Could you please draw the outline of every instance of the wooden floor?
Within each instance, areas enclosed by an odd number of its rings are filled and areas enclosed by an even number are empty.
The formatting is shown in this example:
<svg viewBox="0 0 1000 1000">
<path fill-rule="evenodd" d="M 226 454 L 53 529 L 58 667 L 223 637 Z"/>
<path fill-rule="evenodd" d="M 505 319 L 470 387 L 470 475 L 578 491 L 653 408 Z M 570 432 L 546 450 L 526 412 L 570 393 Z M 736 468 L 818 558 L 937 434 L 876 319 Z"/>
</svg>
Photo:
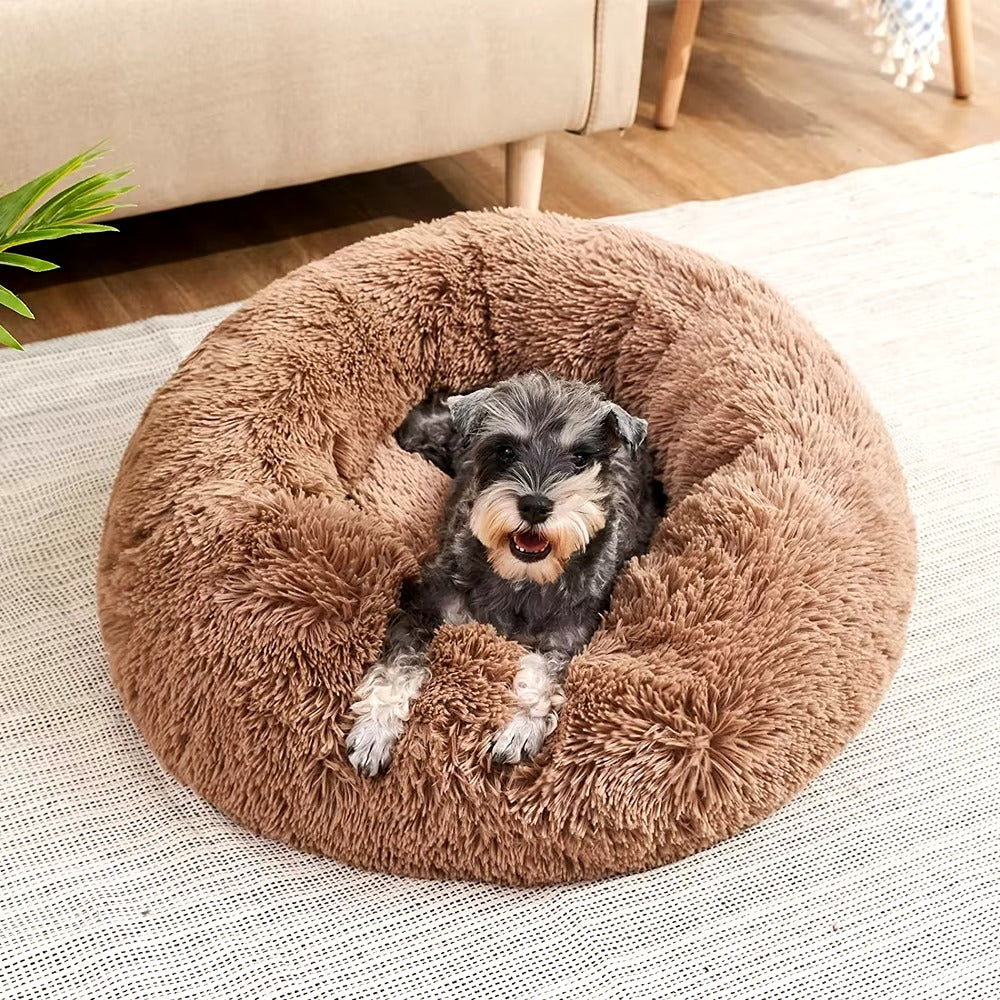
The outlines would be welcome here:
<svg viewBox="0 0 1000 1000">
<path fill-rule="evenodd" d="M 829 0 L 706 0 L 677 128 L 659 133 L 650 125 L 658 75 L 673 12 L 670 3 L 651 8 L 638 121 L 623 135 L 614 133 L 585 137 L 563 134 L 550 137 L 542 207 L 589 218 L 649 209 L 691 199 L 712 199 L 832 176 L 854 168 L 892 164 L 1000 139 L 1000 5 L 993 0 L 974 2 L 978 87 L 972 102 L 954 101 L 950 89 L 950 63 L 946 51 L 936 81 L 920 96 L 899 91 L 880 74 L 859 27 Z M 121 221 L 121 233 L 71 238 L 34 251 L 63 267 L 45 276 L 18 271 L 15 286 L 38 316 L 34 323 L 6 313 L 2 322 L 24 342 L 119 324 L 158 313 L 184 312 L 243 298 L 276 276 L 360 238 L 459 210 L 496 205 L 503 196 L 502 150 L 493 148 L 448 158 Z"/>
</svg>

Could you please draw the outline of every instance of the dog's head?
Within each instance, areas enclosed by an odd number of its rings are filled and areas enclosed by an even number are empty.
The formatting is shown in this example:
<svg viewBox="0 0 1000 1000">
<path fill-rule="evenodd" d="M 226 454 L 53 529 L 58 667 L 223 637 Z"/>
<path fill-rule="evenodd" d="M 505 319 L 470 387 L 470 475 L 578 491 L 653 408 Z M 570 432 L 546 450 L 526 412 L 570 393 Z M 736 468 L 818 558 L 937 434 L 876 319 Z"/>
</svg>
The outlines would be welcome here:
<svg viewBox="0 0 1000 1000">
<path fill-rule="evenodd" d="M 609 462 L 621 449 L 634 459 L 645 437 L 647 424 L 606 399 L 596 387 L 538 372 L 517 376 L 491 387 L 446 401 L 463 442 L 463 464 L 471 462 L 470 489 L 475 493 L 470 512 L 470 529 L 485 547 L 495 573 L 507 579 L 550 583 L 557 579 L 574 553 L 583 550 L 605 525 L 615 492 Z"/>
</svg>

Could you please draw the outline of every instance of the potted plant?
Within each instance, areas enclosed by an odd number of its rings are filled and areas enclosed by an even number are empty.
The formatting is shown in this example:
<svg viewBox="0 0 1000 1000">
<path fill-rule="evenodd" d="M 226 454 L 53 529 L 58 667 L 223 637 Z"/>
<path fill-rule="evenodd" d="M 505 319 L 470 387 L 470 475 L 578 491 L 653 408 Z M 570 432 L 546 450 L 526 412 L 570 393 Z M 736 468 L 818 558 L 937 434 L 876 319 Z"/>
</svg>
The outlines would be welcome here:
<svg viewBox="0 0 1000 1000">
<path fill-rule="evenodd" d="M 57 168 L 0 197 L 0 264 L 36 272 L 54 270 L 58 265 L 34 257 L 11 252 L 11 247 L 83 233 L 115 231 L 115 227 L 90 221 L 125 206 L 113 200 L 133 189 L 134 185 L 114 186 L 130 173 L 129 169 L 94 174 L 77 181 L 54 194 L 50 194 L 63 180 L 91 164 L 105 153 L 104 146 L 100 144 L 72 158 Z M 21 299 L 6 287 L 0 284 L 0 305 L 32 320 L 34 316 Z M 0 323 L 0 347 L 23 349 L 14 337 Z"/>
</svg>

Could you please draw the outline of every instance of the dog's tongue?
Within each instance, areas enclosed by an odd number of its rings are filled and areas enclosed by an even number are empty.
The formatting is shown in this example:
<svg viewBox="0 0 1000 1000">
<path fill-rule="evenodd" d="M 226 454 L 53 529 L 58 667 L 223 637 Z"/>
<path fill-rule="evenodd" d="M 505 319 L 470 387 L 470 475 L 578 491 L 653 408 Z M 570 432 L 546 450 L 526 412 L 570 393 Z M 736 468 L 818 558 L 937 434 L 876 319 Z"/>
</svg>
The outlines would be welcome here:
<svg viewBox="0 0 1000 1000">
<path fill-rule="evenodd" d="M 547 548 L 548 544 L 547 540 L 542 536 L 528 532 L 519 532 L 514 534 L 514 541 L 516 546 L 522 551 L 529 553 L 538 553 L 543 551 Z"/>
</svg>

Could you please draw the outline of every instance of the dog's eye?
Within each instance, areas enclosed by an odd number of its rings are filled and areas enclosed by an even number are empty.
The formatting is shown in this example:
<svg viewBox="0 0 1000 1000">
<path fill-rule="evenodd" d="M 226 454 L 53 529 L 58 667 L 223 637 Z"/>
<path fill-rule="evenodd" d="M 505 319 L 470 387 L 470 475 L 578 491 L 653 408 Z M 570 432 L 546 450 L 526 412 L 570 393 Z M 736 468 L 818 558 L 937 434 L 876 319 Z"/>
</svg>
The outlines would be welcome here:
<svg viewBox="0 0 1000 1000">
<path fill-rule="evenodd" d="M 501 445 L 496 448 L 495 454 L 499 463 L 504 466 L 508 466 L 512 464 L 516 457 L 516 453 L 514 449 L 508 445 Z"/>
<path fill-rule="evenodd" d="M 572 456 L 573 465 L 577 470 L 582 471 L 591 465 L 594 459 L 594 455 L 589 452 L 583 451 L 575 451 Z"/>
</svg>

